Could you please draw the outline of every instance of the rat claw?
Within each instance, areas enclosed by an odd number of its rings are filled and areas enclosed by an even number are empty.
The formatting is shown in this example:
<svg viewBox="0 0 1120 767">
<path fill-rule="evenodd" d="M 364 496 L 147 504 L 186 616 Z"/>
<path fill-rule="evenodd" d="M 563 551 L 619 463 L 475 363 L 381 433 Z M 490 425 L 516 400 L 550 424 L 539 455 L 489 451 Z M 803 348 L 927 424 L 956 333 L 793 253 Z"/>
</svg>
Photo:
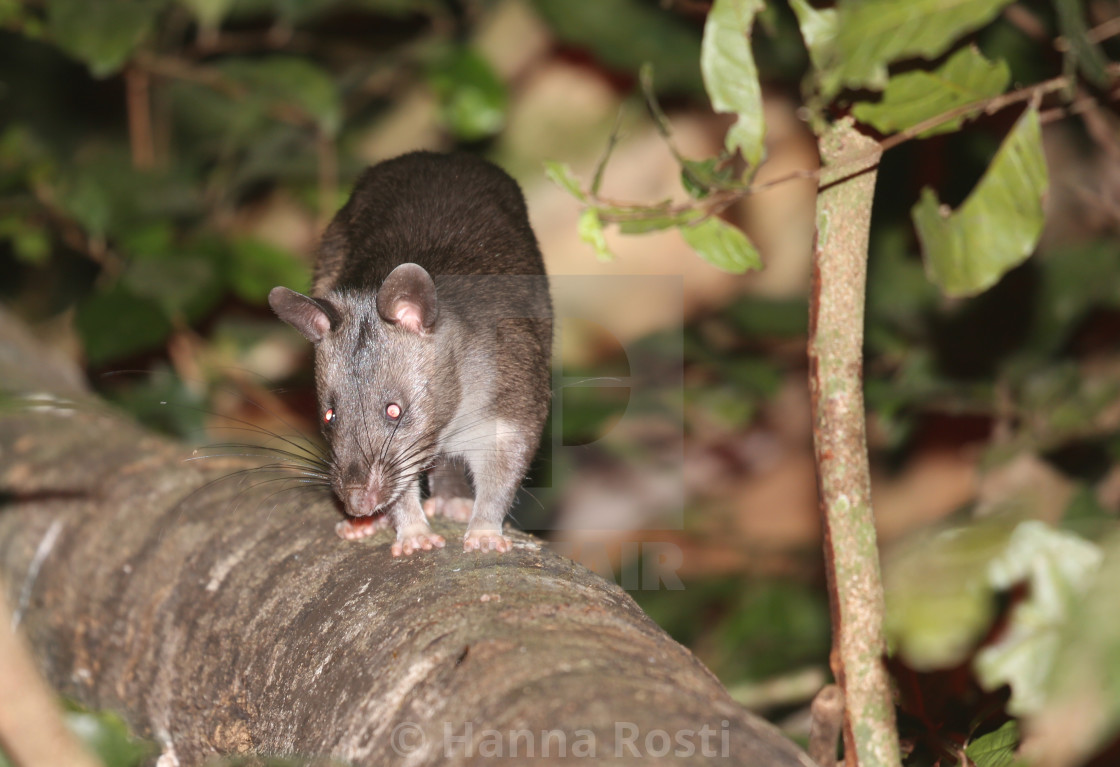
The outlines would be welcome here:
<svg viewBox="0 0 1120 767">
<path fill-rule="evenodd" d="M 463 523 L 468 522 L 472 514 L 474 501 L 470 498 L 456 497 L 433 496 L 423 501 L 423 509 L 428 518 L 438 514 L 450 519 Z"/>
<path fill-rule="evenodd" d="M 513 546 L 511 539 L 503 535 L 499 530 L 468 530 L 463 541 L 464 552 L 473 551 L 494 551 L 500 553 L 508 552 Z"/>
<path fill-rule="evenodd" d="M 382 514 L 373 516 L 359 517 L 348 517 L 336 524 L 335 531 L 338 536 L 346 540 L 358 540 L 373 535 L 389 526 L 389 520 L 387 515 Z"/>
<path fill-rule="evenodd" d="M 422 551 L 430 551 L 436 548 L 444 548 L 445 540 L 442 536 L 428 530 L 400 537 L 392 544 L 391 551 L 392 557 L 408 556 L 415 552 Z"/>
</svg>

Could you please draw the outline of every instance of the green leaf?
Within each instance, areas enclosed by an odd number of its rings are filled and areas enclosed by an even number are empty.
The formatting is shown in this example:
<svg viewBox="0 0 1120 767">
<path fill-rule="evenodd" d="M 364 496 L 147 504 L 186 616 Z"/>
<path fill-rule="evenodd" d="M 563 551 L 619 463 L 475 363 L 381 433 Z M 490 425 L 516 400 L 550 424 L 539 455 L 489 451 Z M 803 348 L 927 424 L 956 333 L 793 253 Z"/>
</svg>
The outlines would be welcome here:
<svg viewBox="0 0 1120 767">
<path fill-rule="evenodd" d="M 682 226 L 680 230 L 686 242 L 704 259 L 715 266 L 728 272 L 737 273 L 761 269 L 762 265 L 760 256 L 753 245 L 741 230 L 712 215 L 695 225 Z"/>
<path fill-rule="evenodd" d="M 154 743 L 134 738 L 121 718 L 110 712 L 68 711 L 65 716 L 67 726 L 99 758 L 102 763 L 111 767 L 139 767 L 158 753 L 158 747 Z"/>
<path fill-rule="evenodd" d="M 342 124 L 342 107 L 339 92 L 331 75 L 308 59 L 295 56 L 274 55 L 262 57 L 225 59 L 217 66 L 225 75 L 243 87 L 248 97 L 262 102 L 274 109 L 295 108 L 316 124 L 321 131 L 329 136 L 336 136 Z"/>
<path fill-rule="evenodd" d="M 990 563 L 988 570 L 989 586 L 1001 592 L 1021 583 L 1028 583 L 1027 597 L 1012 608 L 1008 624 L 996 642 L 983 648 L 976 656 L 974 666 L 981 685 L 990 690 L 1009 684 L 1012 692 L 1006 708 L 1010 713 L 1019 715 L 1039 710 L 1045 701 L 1046 687 L 1059 646 L 1060 632 L 1079 599 L 1091 586 L 1100 567 L 1103 555 L 1099 547 L 1071 533 L 1051 528 L 1041 522 L 1032 520 L 1021 523 L 1012 534 L 1005 552 Z"/>
<path fill-rule="evenodd" d="M 45 230 L 40 223 L 24 218 L 12 216 L 0 220 L 0 241 L 7 239 L 11 241 L 13 250 L 17 258 L 26 263 L 40 265 L 44 263 L 50 254 L 50 241 Z"/>
<path fill-rule="evenodd" d="M 882 89 L 887 83 L 887 65 L 894 61 L 919 56 L 929 59 L 939 56 L 963 35 L 989 23 L 1010 0 L 841 0 L 837 7 L 836 37 L 829 66 L 819 68 L 822 90 L 826 96 L 831 96 L 844 87 Z"/>
<path fill-rule="evenodd" d="M 84 346 L 88 360 L 95 365 L 157 347 L 173 329 L 168 319 L 157 303 L 136 295 L 120 282 L 110 289 L 94 294 L 79 304 L 75 316 L 75 324 Z"/>
<path fill-rule="evenodd" d="M 920 202 L 912 208 L 912 216 L 922 247 L 928 276 L 949 296 L 967 296 L 982 292 L 999 280 L 1004 273 L 1029 257 L 1036 245 L 1044 224 L 1043 203 L 1048 184 L 1048 172 L 1042 148 L 1038 111 L 1031 107 L 1023 115 L 1006 138 L 986 172 L 967 199 L 956 212 L 943 211 L 935 192 L 924 188 Z"/>
<path fill-rule="evenodd" d="M 881 101 L 877 103 L 858 103 L 852 108 L 856 118 L 873 126 L 882 133 L 890 133 L 907 129 L 951 110 L 998 95 L 1006 89 L 1010 81 L 1010 71 L 1004 61 L 990 62 L 974 47 L 966 47 L 956 52 L 940 67 L 933 72 L 915 71 L 904 73 L 891 78 L 888 82 Z M 979 105 L 975 111 L 918 134 L 922 137 L 957 130 L 965 120 L 975 116 L 981 110 Z"/>
<path fill-rule="evenodd" d="M 428 72 L 429 82 L 439 101 L 441 117 L 448 128 L 461 140 L 476 141 L 496 135 L 505 125 L 508 103 L 507 89 L 487 59 L 472 48 L 459 47 L 435 60 Z"/>
<path fill-rule="evenodd" d="M 791 6 L 797 18 L 802 36 L 814 67 L 820 72 L 827 68 L 833 55 L 837 30 L 837 13 L 834 8 L 816 9 L 805 0 L 790 0 Z"/>
<path fill-rule="evenodd" d="M 1112 80 L 1107 70 L 1109 62 L 1099 47 L 1090 40 L 1084 18 L 1085 9 L 1081 0 L 1053 0 L 1061 32 L 1070 47 L 1067 55 L 1089 80 L 1101 88 L 1108 88 Z"/>
<path fill-rule="evenodd" d="M 568 164 L 554 161 L 545 161 L 545 173 L 548 178 L 581 202 L 586 202 L 586 198 L 579 181 L 575 176 Z"/>
<path fill-rule="evenodd" d="M 749 37 L 754 17 L 764 6 L 762 0 L 715 0 L 706 20 L 701 55 L 701 68 L 706 88 L 715 112 L 737 114 L 737 120 L 727 132 L 725 144 L 729 152 L 739 151 L 751 167 L 757 167 L 763 156 L 765 126 L 763 120 L 761 92 L 757 71 L 751 51 Z"/>
<path fill-rule="evenodd" d="M 642 0 L 532 0 L 532 6 L 551 28 L 556 38 L 566 44 L 588 49 L 597 60 L 611 69 L 636 73 L 643 64 L 650 61 L 658 72 L 657 86 L 660 92 L 701 94 L 704 87 L 698 64 L 700 57 L 700 41 L 688 19 Z"/>
<path fill-rule="evenodd" d="M 946 529 L 917 539 L 884 560 L 884 575 L 886 610 L 885 629 L 893 651 L 898 653 L 916 670 L 928 670 L 953 666 L 963 661 L 988 629 L 994 613 L 994 595 L 987 581 L 988 564 L 1006 549 L 1013 527 L 1004 520 L 991 519 L 963 527 Z"/>
<path fill-rule="evenodd" d="M 185 5 L 191 12 L 203 28 L 213 28 L 218 26 L 225 17 L 234 3 L 234 0 L 179 0 L 180 4 Z"/>
<path fill-rule="evenodd" d="M 977 767 L 1007 767 L 1013 763 L 1020 738 L 1018 723 L 1014 720 L 1010 720 L 996 730 L 980 737 L 971 742 L 965 749 L 965 753 L 969 760 Z"/>
<path fill-rule="evenodd" d="M 231 242 L 227 277 L 233 290 L 238 297 L 251 304 L 264 304 L 270 290 L 276 286 L 284 286 L 299 290 L 305 289 L 309 277 L 307 267 L 299 257 L 289 251 L 260 240 L 242 237 Z"/>
<path fill-rule="evenodd" d="M 67 53 L 85 63 L 95 77 L 104 78 L 120 70 L 136 48 L 152 31 L 156 17 L 164 5 L 164 0 L 114 0 L 110 2 L 91 2 L 87 0 L 49 0 L 47 6 L 49 31 L 55 42 Z"/>
<path fill-rule="evenodd" d="M 616 258 L 610 251 L 607 246 L 598 210 L 594 208 L 587 208 L 581 214 L 578 224 L 578 232 L 580 239 L 589 244 L 594 248 L 597 257 L 600 261 L 607 262 L 612 261 Z"/>
</svg>

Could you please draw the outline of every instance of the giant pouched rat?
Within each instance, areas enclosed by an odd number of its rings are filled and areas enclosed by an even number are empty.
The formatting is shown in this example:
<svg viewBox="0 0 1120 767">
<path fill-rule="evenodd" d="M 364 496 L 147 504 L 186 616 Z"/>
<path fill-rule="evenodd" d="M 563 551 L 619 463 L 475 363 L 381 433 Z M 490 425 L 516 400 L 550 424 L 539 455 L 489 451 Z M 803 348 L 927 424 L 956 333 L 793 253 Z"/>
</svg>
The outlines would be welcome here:
<svg viewBox="0 0 1120 767">
<path fill-rule="evenodd" d="M 273 310 L 315 345 L 315 378 L 322 425 L 330 450 L 332 486 L 349 517 L 336 528 L 345 539 L 365 537 L 391 521 L 396 530 L 393 556 L 444 546 L 444 539 L 430 530 L 424 512 L 469 520 L 463 550 L 509 550 L 512 542 L 502 534 L 502 524 L 539 442 L 550 403 L 551 305 L 543 263 L 518 184 L 498 167 L 471 155 L 415 152 L 373 165 L 360 176 L 349 200 L 324 231 L 309 297 L 280 286 L 268 295 Z M 420 475 L 427 472 L 430 498 L 420 503 Z"/>
</svg>

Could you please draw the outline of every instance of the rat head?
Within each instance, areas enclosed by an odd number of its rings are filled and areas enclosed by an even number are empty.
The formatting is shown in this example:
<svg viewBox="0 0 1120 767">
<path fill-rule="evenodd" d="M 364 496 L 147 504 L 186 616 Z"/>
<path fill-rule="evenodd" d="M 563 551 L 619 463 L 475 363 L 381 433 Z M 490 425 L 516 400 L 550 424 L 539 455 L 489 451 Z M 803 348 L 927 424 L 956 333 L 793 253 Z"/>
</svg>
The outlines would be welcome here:
<svg viewBox="0 0 1120 767">
<path fill-rule="evenodd" d="M 436 331 L 439 314 L 435 285 L 429 273 L 416 264 L 404 263 L 392 271 L 375 295 L 362 291 L 335 291 L 317 300 L 280 286 L 270 291 L 269 302 L 275 312 L 315 345 L 316 383 L 321 427 L 331 450 L 332 486 L 351 516 L 369 515 L 396 502 L 439 451 L 440 434 L 455 410 L 458 397 L 453 360 L 444 350 Z"/>
</svg>

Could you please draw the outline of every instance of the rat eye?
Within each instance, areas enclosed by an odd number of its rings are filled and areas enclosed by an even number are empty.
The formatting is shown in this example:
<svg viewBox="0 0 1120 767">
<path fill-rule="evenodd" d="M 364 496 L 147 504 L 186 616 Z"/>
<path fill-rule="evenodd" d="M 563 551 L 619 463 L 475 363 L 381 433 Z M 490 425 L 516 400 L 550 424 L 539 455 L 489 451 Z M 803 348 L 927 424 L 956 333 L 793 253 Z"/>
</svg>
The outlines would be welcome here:
<svg viewBox="0 0 1120 767">
<path fill-rule="evenodd" d="M 399 420 L 403 412 L 401 406 L 396 403 L 389 403 L 385 408 L 385 416 L 391 421 L 395 421 Z"/>
<path fill-rule="evenodd" d="M 324 424 L 331 425 L 335 419 L 336 416 L 333 408 L 328 408 L 323 415 L 323 420 Z"/>
</svg>

